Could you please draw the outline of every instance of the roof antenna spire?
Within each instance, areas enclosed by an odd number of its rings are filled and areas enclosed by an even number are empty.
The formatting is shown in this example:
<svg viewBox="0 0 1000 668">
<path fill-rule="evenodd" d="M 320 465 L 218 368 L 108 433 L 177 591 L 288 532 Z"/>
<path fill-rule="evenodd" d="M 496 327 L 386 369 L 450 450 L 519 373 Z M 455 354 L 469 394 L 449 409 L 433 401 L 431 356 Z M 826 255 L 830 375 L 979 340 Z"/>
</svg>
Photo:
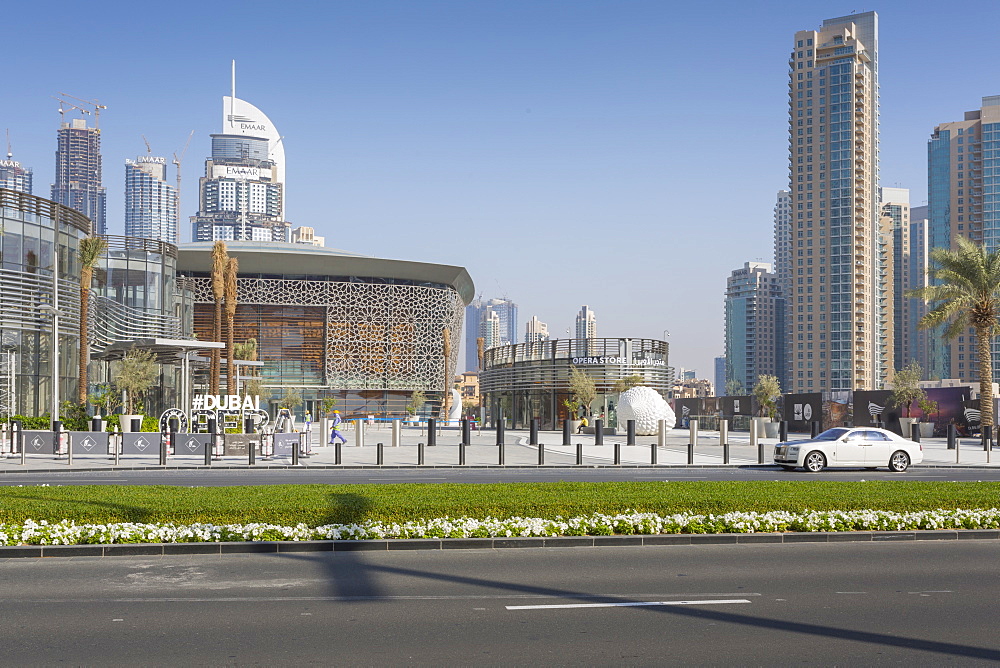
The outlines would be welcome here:
<svg viewBox="0 0 1000 668">
<path fill-rule="evenodd" d="M 232 60 L 231 85 L 231 96 L 230 119 L 231 125 L 234 121 L 234 109 L 236 89 L 236 70 L 235 59 Z"/>
</svg>

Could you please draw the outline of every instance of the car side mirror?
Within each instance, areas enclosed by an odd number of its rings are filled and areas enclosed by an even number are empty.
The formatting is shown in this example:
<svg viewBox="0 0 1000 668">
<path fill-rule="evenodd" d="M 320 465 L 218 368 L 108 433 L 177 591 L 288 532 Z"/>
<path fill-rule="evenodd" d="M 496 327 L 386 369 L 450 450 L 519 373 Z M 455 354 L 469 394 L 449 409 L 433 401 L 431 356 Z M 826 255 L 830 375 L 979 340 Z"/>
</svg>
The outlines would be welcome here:
<svg viewBox="0 0 1000 668">
<path fill-rule="evenodd" d="M 848 436 L 845 436 L 840 439 L 841 442 L 848 442 Z"/>
</svg>

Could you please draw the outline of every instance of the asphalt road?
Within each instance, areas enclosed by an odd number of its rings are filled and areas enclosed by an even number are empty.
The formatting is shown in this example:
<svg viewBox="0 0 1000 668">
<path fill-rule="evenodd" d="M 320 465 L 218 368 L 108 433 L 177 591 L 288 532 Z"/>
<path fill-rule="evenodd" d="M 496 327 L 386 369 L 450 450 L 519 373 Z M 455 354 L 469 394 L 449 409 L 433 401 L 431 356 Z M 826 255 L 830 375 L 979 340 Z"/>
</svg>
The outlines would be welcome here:
<svg viewBox="0 0 1000 668">
<path fill-rule="evenodd" d="M 845 480 L 1000 481 L 1000 469 L 972 468 L 930 468 L 914 467 L 902 474 L 854 469 L 827 470 L 815 475 L 800 471 L 786 472 L 774 467 L 746 467 L 741 468 L 494 468 L 372 469 L 293 469 L 254 470 L 250 469 L 212 470 L 124 470 L 45 473 L 28 471 L 0 474 L 0 486 L 49 484 L 62 485 L 106 484 L 204 486 L 291 484 L 358 484 L 423 482 L 432 483 L 550 482 L 561 481 L 684 480 L 744 481 L 749 480 Z"/>
<path fill-rule="evenodd" d="M 142 558 L 12 559 L 0 563 L 0 595 L 4 624 L 4 665 L 377 665 L 536 664 L 888 665 L 986 664 L 1000 660 L 996 613 L 1000 594 L 1000 542 L 971 540 L 955 542 L 866 543 L 543 549 Z"/>
</svg>

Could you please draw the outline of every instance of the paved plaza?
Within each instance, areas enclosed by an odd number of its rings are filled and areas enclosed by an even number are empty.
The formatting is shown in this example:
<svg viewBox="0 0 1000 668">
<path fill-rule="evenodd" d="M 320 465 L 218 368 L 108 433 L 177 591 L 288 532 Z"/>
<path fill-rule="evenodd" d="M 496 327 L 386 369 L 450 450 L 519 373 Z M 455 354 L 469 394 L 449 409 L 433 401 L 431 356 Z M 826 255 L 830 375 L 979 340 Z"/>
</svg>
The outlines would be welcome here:
<svg viewBox="0 0 1000 668">
<path fill-rule="evenodd" d="M 465 448 L 465 466 L 497 466 L 501 464 L 501 452 L 505 466 L 539 466 L 539 449 L 543 452 L 543 466 L 576 466 L 578 449 L 582 452 L 582 466 L 614 466 L 617 449 L 621 466 L 651 466 L 654 453 L 657 466 L 687 466 L 689 454 L 689 434 L 687 430 L 675 429 L 667 433 L 665 446 L 656 448 L 657 436 L 638 436 L 636 446 L 627 446 L 623 435 L 605 436 L 603 445 L 597 446 L 593 435 L 574 435 L 570 446 L 562 445 L 562 432 L 540 432 L 541 447 L 530 445 L 528 431 L 506 431 L 502 450 L 496 444 L 496 434 L 494 430 L 473 431 L 470 445 Z M 358 445 L 357 433 L 350 429 L 344 431 L 349 442 L 341 447 L 341 466 L 378 466 L 378 443 L 382 443 L 382 465 L 386 467 L 416 467 L 422 442 L 425 466 L 459 466 L 461 431 L 456 428 L 438 429 L 436 446 L 427 446 L 428 436 L 426 429 L 405 426 L 401 431 L 400 446 L 392 447 L 392 429 L 388 425 L 366 427 L 363 445 Z M 923 439 L 924 466 L 979 466 L 1000 467 L 1000 449 L 991 453 L 990 462 L 978 439 L 960 438 L 958 451 L 948 449 L 945 438 Z M 65 456 L 31 453 L 22 466 L 20 454 L 0 455 L 0 472 L 81 469 L 115 469 L 114 458 L 106 454 L 75 454 L 71 465 Z M 718 432 L 702 431 L 694 450 L 692 463 L 696 466 L 724 466 L 724 449 L 720 444 Z M 729 432 L 729 466 L 758 465 L 758 449 L 751 446 L 749 432 Z M 299 468 L 336 466 L 336 448 L 313 432 L 309 455 L 300 457 Z M 154 468 L 159 466 L 158 451 L 153 450 L 149 455 L 120 455 L 118 468 Z M 170 456 L 166 467 L 204 467 L 204 456 Z M 265 458 L 257 455 L 255 467 L 289 467 L 292 463 L 289 456 Z M 213 467 L 248 466 L 248 456 L 227 456 L 213 460 Z M 762 439 L 765 464 L 771 464 L 771 455 L 776 439 Z M 791 433 L 791 439 L 807 437 Z"/>
</svg>

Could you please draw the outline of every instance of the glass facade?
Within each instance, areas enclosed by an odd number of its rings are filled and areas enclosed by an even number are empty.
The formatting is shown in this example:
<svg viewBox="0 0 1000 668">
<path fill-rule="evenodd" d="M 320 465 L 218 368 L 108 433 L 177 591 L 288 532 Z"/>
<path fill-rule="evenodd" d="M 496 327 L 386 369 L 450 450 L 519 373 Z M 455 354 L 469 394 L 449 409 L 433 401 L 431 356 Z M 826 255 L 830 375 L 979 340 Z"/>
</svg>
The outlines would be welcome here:
<svg viewBox="0 0 1000 668">
<path fill-rule="evenodd" d="M 54 260 L 58 254 L 58 307 L 62 314 L 59 320 L 59 397 L 64 400 L 74 397 L 78 379 L 79 321 L 79 241 L 89 233 L 92 222 L 80 213 L 51 201 L 6 189 L 0 189 L 0 259 L 0 309 L 0 343 L 5 351 L 13 351 L 13 367 L 3 366 L 5 376 L 0 383 L 14 383 L 13 404 L 1 407 L 8 414 L 42 415 L 49 412 L 52 394 L 52 317 L 42 309 L 53 304 L 53 280 Z"/>
</svg>

